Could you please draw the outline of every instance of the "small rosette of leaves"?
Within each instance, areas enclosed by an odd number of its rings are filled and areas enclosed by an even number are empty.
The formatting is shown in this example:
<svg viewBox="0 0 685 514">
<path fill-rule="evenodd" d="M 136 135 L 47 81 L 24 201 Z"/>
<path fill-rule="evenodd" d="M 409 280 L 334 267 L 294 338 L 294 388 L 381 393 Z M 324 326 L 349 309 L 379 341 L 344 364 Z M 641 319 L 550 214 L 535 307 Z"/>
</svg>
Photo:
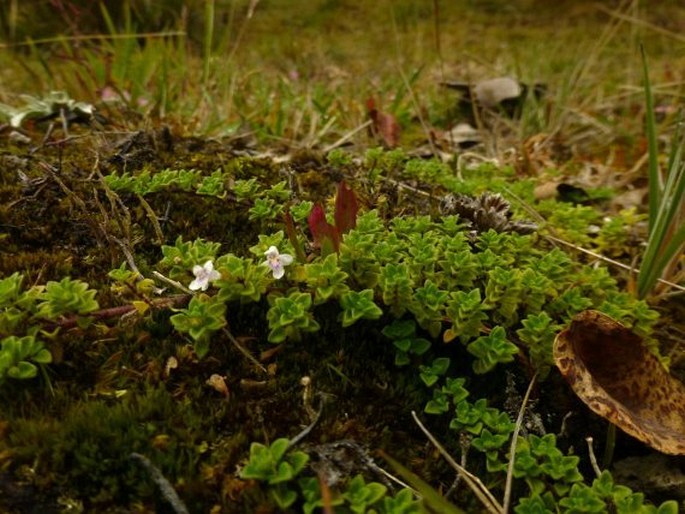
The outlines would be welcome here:
<svg viewBox="0 0 685 514">
<path fill-rule="evenodd" d="M 88 289 L 88 284 L 79 280 L 73 280 L 67 276 L 59 282 L 50 281 L 46 284 L 45 289 L 39 296 L 41 302 L 38 306 L 37 316 L 48 319 L 54 320 L 61 316 L 68 314 L 79 314 L 83 315 L 95 311 L 100 307 L 95 299 L 97 291 Z"/>
<path fill-rule="evenodd" d="M 427 402 L 424 411 L 429 414 L 442 414 L 447 413 L 451 404 L 457 405 L 468 397 L 469 393 L 464 387 L 465 382 L 465 378 L 453 378 L 447 377 L 444 385 L 439 388 L 433 388 L 433 398 Z"/>
<path fill-rule="evenodd" d="M 360 319 L 377 319 L 381 317 L 384 312 L 373 302 L 373 290 L 368 289 L 359 292 L 353 291 L 349 291 L 342 295 L 340 299 L 340 305 L 343 310 L 339 317 L 342 322 L 342 327 L 347 327 L 353 324 Z"/>
<path fill-rule="evenodd" d="M 476 256 L 472 253 L 468 247 L 453 252 L 448 244 L 442 256 L 442 259 L 438 261 L 439 269 L 438 273 L 442 276 L 445 283 L 448 284 L 450 289 L 457 288 L 471 288 L 479 274 L 480 265 Z M 456 234 L 453 239 L 460 241 L 465 237 L 460 234 Z"/>
<path fill-rule="evenodd" d="M 197 187 L 196 192 L 200 195 L 205 195 L 214 196 L 220 198 L 224 198 L 226 195 L 225 188 L 226 178 L 222 171 L 219 168 L 210 175 L 203 178 L 201 183 Z"/>
<path fill-rule="evenodd" d="M 301 472 L 309 459 L 308 455 L 300 451 L 287 452 L 289 441 L 285 438 L 279 438 L 268 447 L 260 443 L 251 443 L 249 460 L 240 473 L 240 478 L 257 480 L 265 482 L 270 486 L 269 491 L 279 508 L 286 509 L 292 505 L 297 499 L 297 492 L 287 487 L 289 483 Z"/>
<path fill-rule="evenodd" d="M 19 325 L 27 316 L 26 308 L 30 308 L 31 305 L 22 300 L 26 295 L 22 290 L 23 275 L 16 272 L 0 281 L 0 335 L 8 335 L 14 332 Z"/>
<path fill-rule="evenodd" d="M 491 370 L 498 364 L 512 362 L 515 356 L 518 352 L 518 347 L 506 339 L 506 332 L 502 326 L 496 326 L 491 330 L 490 334 L 478 338 L 467 346 L 467 351 L 477 358 L 472 364 L 473 371 L 478 374 L 484 374 Z"/>
<path fill-rule="evenodd" d="M 348 274 L 341 270 L 338 265 L 338 258 L 336 254 L 329 254 L 322 261 L 304 265 L 305 281 L 314 294 L 314 305 L 325 303 L 332 298 L 339 298 L 350 290 L 346 283 Z"/>
<path fill-rule="evenodd" d="M 442 375 L 446 373 L 450 363 L 450 359 L 445 357 L 441 357 L 434 359 L 431 365 L 419 365 L 420 377 L 426 386 L 430 387 L 436 383 Z"/>
<path fill-rule="evenodd" d="M 431 344 L 427 339 L 416 336 L 416 324 L 414 320 L 396 320 L 382 330 L 382 334 L 392 340 L 397 351 L 395 359 L 395 364 L 399 366 L 410 364 L 410 355 L 422 355 L 430 348 Z"/>
<path fill-rule="evenodd" d="M 526 346 L 531 363 L 535 369 L 537 369 L 541 378 L 545 378 L 549 372 L 553 361 L 553 345 L 556 335 L 560 328 L 558 324 L 553 323 L 553 321 L 547 313 L 543 311 L 536 315 L 532 314 L 522 321 L 523 328 L 517 330 L 517 334 L 522 343 Z"/>
<path fill-rule="evenodd" d="M 390 236 L 385 230 L 384 224 L 375 209 L 359 216 L 356 227 L 346 234 L 340 247 L 339 262 L 340 267 L 349 275 L 351 281 L 365 288 L 377 286 L 380 267 L 376 251 L 380 249 L 379 245 Z"/>
<path fill-rule="evenodd" d="M 170 319 L 175 329 L 180 332 L 189 334 L 195 342 L 195 351 L 199 359 L 202 358 L 207 354 L 209 347 L 209 340 L 212 333 L 222 328 L 226 323 L 225 315 L 226 305 L 217 297 L 211 297 L 201 294 L 192 298 L 187 308 L 181 309 L 175 314 Z"/>
<path fill-rule="evenodd" d="M 515 514 L 542 514 L 558 512 L 560 506 L 564 512 L 602 513 L 609 512 L 651 514 L 675 514 L 679 512 L 678 503 L 674 500 L 668 500 L 657 506 L 645 502 L 644 494 L 634 492 L 628 487 L 615 484 L 611 473 L 605 470 L 590 486 L 580 482 L 574 482 L 567 495 L 557 499 L 549 490 L 543 494 L 535 494 L 521 499 L 519 503 L 514 509 Z"/>
<path fill-rule="evenodd" d="M 599 306 L 599 310 L 605 313 L 630 328 L 637 334 L 643 337 L 648 337 L 652 332 L 652 328 L 659 317 L 659 312 L 649 308 L 649 306 L 644 300 L 640 300 L 629 294 L 624 292 L 613 292 L 608 295 L 606 300 Z"/>
<path fill-rule="evenodd" d="M 176 240 L 174 246 L 162 245 L 162 252 L 163 256 L 158 265 L 163 269 L 168 270 L 168 276 L 173 279 L 184 283 L 189 281 L 192 276 L 191 271 L 195 265 L 201 264 L 208 261 L 214 261 L 216 255 L 220 248 L 220 244 L 199 239 L 191 242 L 184 242 L 181 235 Z"/>
<path fill-rule="evenodd" d="M 506 413 L 487 405 L 487 400 L 479 399 L 474 404 L 464 399 L 457 403 L 453 418 L 449 425 L 451 429 L 467 432 L 475 436 L 472 441 L 473 447 L 485 454 L 487 470 L 491 472 L 502 471 L 506 469 L 506 459 L 501 456 L 508 447 L 507 443 L 514 430 L 514 424 Z"/>
<path fill-rule="evenodd" d="M 444 342 L 449 342 L 458 337 L 462 343 L 466 344 L 474 338 L 479 336 L 484 327 L 483 322 L 489 318 L 485 312 L 486 307 L 482 304 L 480 290 L 476 288 L 467 293 L 464 291 L 457 291 L 450 293 L 450 298 L 447 303 L 446 314 L 452 325 L 443 335 Z"/>
<path fill-rule="evenodd" d="M 520 440 L 517 446 L 513 474 L 514 478 L 523 478 L 527 484 L 533 497 L 544 493 L 550 481 L 555 495 L 562 496 L 568 493 L 574 483 L 582 482 L 583 478 L 578 469 L 579 458 L 575 456 L 566 456 L 556 447 L 556 437 L 553 433 L 540 437 L 533 434 Z"/>
<path fill-rule="evenodd" d="M 7 378 L 20 379 L 29 379 L 36 376 L 38 370 L 36 364 L 41 365 L 50 363 L 52 360 L 52 354 L 46 349 L 41 341 L 35 339 L 35 336 L 28 335 L 23 337 L 11 336 L 4 338 L 0 343 L 0 382 Z"/>
<path fill-rule="evenodd" d="M 261 193 L 261 186 L 255 177 L 250 179 L 239 179 L 234 182 L 232 190 L 238 200 L 253 200 L 259 197 Z"/>
<path fill-rule="evenodd" d="M 216 268 L 221 274 L 222 278 L 213 283 L 219 288 L 217 295 L 223 302 L 239 301 L 245 303 L 259 301 L 272 281 L 267 275 L 267 268 L 251 261 L 231 254 L 227 254 L 218 258 L 216 262 Z"/>
<path fill-rule="evenodd" d="M 406 310 L 413 298 L 413 289 L 414 283 L 410 276 L 408 266 L 402 262 L 397 264 L 388 264 L 382 267 L 379 277 L 379 285 L 381 289 L 382 297 L 384 304 L 389 306 L 391 313 L 397 317 L 401 316 Z"/>
<path fill-rule="evenodd" d="M 307 200 L 303 200 L 290 206 L 289 211 L 295 221 L 299 223 L 306 221 L 314 206 L 313 202 Z"/>
<path fill-rule="evenodd" d="M 356 475 L 347 485 L 347 487 L 342 496 L 353 513 L 359 513 L 374 512 L 370 507 L 380 501 L 387 492 L 387 487 L 379 483 L 373 482 L 367 484 L 361 475 Z"/>
<path fill-rule="evenodd" d="M 248 210 L 249 214 L 249 219 L 257 221 L 260 220 L 272 220 L 279 216 L 283 211 L 283 205 L 278 203 L 271 198 L 258 198 L 254 201 L 254 205 Z"/>
<path fill-rule="evenodd" d="M 387 494 L 387 489 L 384 485 L 374 482 L 366 483 L 362 476 L 358 475 L 350 480 L 341 494 L 330 494 L 324 499 L 321 490 L 320 480 L 315 477 L 302 478 L 298 480 L 303 499 L 302 512 L 309 514 L 320 512 L 325 506 L 336 507 L 341 507 L 341 512 L 366 513 L 403 514 L 417 514 L 421 511 L 420 502 L 414 499 L 413 492 L 409 489 L 402 489 L 393 497 Z"/>
<path fill-rule="evenodd" d="M 414 294 L 414 298 L 412 302 L 409 306 L 409 310 L 413 313 L 419 325 L 435 338 L 439 335 L 442 329 L 442 322 L 449 294 L 447 291 L 441 290 L 432 280 L 427 279 L 422 287 L 417 288 Z"/>
<path fill-rule="evenodd" d="M 310 310 L 312 305 L 312 296 L 308 293 L 294 292 L 284 297 L 270 297 L 269 300 L 271 306 L 267 314 L 270 331 L 268 336 L 268 340 L 273 343 L 280 343 L 286 340 L 292 340 L 297 341 L 301 339 L 303 332 L 314 332 L 319 330 L 320 326 L 313 316 Z"/>
<path fill-rule="evenodd" d="M 518 315 L 517 310 L 522 300 L 521 270 L 515 268 L 507 269 L 497 266 L 488 273 L 485 291 L 485 296 L 484 305 L 489 309 L 494 309 L 493 319 L 498 322 L 502 323 L 506 326 L 510 326 L 518 321 Z"/>
<path fill-rule="evenodd" d="M 155 286 L 153 279 L 142 278 L 139 273 L 128 269 L 125 262 L 120 267 L 110 271 L 107 275 L 115 281 L 110 288 L 112 292 L 123 297 L 131 297 L 148 296 L 153 293 Z"/>
<path fill-rule="evenodd" d="M 431 231 L 427 232 L 421 232 L 413 233 L 408 235 L 408 248 L 410 267 L 410 273 L 415 277 L 425 277 L 430 278 L 434 277 L 436 270 L 436 263 L 438 247 L 438 237 Z"/>
</svg>

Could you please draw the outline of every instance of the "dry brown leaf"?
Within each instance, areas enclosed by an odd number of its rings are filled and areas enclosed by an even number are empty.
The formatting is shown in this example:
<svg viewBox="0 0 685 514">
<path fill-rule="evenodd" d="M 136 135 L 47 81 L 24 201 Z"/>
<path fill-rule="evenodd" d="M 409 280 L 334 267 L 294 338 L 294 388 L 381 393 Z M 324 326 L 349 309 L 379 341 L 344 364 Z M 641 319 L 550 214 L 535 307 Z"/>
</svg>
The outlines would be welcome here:
<svg viewBox="0 0 685 514">
<path fill-rule="evenodd" d="M 371 128 L 373 134 L 382 138 L 387 147 L 392 148 L 396 147 L 399 143 L 400 131 L 400 127 L 395 117 L 391 114 L 383 112 L 376 108 L 374 99 L 370 97 L 367 101 L 367 112 L 372 124 Z"/>
<path fill-rule="evenodd" d="M 225 377 L 217 374 L 212 374 L 206 382 L 207 386 L 208 385 L 220 393 L 227 399 L 230 395 L 228 387 L 225 381 Z"/>
<path fill-rule="evenodd" d="M 554 346 L 554 357 L 557 367 L 583 402 L 596 413 L 610 421 L 626 432 L 661 452 L 676 455 L 685 455 L 685 385 L 670 375 L 645 345 L 640 337 L 613 319 L 599 312 L 589 310 L 578 314 L 573 320 L 570 327 L 558 334 Z"/>
</svg>

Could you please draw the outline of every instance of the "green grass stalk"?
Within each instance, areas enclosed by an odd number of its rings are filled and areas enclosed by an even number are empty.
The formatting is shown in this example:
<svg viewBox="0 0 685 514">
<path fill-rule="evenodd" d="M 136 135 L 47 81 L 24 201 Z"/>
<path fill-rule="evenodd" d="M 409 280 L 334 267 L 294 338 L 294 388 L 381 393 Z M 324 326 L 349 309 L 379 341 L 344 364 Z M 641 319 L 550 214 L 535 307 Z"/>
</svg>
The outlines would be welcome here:
<svg viewBox="0 0 685 514">
<path fill-rule="evenodd" d="M 654 288 L 658 279 L 670 268 L 681 253 L 685 244 L 685 226 L 680 222 L 683 209 L 683 195 L 685 191 L 685 163 L 682 159 L 682 148 L 685 142 L 680 129 L 682 117 L 680 117 L 669 156 L 665 176 L 665 183 L 659 167 L 654 104 L 649 78 L 649 71 L 644 48 L 641 47 L 645 86 L 646 126 L 648 145 L 649 213 L 649 237 L 638 275 L 637 286 L 638 298 L 645 298 Z"/>
</svg>

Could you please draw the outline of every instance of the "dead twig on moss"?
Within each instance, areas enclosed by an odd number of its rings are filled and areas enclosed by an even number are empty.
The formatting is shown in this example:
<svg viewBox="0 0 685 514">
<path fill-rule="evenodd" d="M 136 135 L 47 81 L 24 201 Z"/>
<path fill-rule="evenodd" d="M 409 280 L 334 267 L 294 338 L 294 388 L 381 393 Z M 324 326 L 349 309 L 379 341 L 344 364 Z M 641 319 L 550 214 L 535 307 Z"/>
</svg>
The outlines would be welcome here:
<svg viewBox="0 0 685 514">
<path fill-rule="evenodd" d="M 509 510 L 509 506 L 511 502 L 511 495 L 513 480 L 513 475 L 516 449 L 518 436 L 523 422 L 524 415 L 528 401 L 537 377 L 537 371 L 531 379 L 521 404 L 512 438 L 509 455 L 509 459 L 506 478 L 504 495 L 502 504 L 503 512 L 506 514 Z"/>
<path fill-rule="evenodd" d="M 474 475 L 457 463 L 454 459 L 437 440 L 427 428 L 422 423 L 419 419 L 415 411 L 411 411 L 412 416 L 419 427 L 430 441 L 445 459 L 458 473 L 462 475 L 464 480 L 484 506 L 488 512 L 496 514 L 504 514 L 503 507 L 489 490 L 478 477 Z"/>
<path fill-rule="evenodd" d="M 189 514 L 189 511 L 171 484 L 157 467 L 153 465 L 149 459 L 138 453 L 134 452 L 129 455 L 130 459 L 139 463 L 150 475 L 152 479 L 158 487 L 163 498 L 171 507 L 176 514 Z"/>
</svg>

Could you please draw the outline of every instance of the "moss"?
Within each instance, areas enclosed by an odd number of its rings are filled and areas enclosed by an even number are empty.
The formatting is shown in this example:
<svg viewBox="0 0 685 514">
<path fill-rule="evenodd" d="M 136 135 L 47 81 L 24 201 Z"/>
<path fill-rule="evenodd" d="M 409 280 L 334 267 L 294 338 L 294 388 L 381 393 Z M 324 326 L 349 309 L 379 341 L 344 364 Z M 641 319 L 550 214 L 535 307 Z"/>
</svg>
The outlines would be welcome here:
<svg viewBox="0 0 685 514">
<path fill-rule="evenodd" d="M 137 452 L 149 457 L 173 483 L 182 478 L 184 483 L 190 484 L 199 479 L 199 464 L 208 443 L 214 436 L 213 418 L 201 415 L 189 400 L 176 401 L 164 388 L 149 388 L 139 394 L 128 393 L 120 400 L 111 401 L 99 400 L 82 402 L 66 410 L 61 417 L 38 417 L 10 421 L 3 449 L 11 451 L 14 466 L 36 462 L 37 485 L 77 491 L 80 498 L 89 498 L 92 503 L 105 503 L 126 504 L 134 499 L 150 497 L 154 491 L 149 477 L 130 460 L 130 452 Z M 221 416 L 221 408 L 215 414 Z"/>
</svg>

